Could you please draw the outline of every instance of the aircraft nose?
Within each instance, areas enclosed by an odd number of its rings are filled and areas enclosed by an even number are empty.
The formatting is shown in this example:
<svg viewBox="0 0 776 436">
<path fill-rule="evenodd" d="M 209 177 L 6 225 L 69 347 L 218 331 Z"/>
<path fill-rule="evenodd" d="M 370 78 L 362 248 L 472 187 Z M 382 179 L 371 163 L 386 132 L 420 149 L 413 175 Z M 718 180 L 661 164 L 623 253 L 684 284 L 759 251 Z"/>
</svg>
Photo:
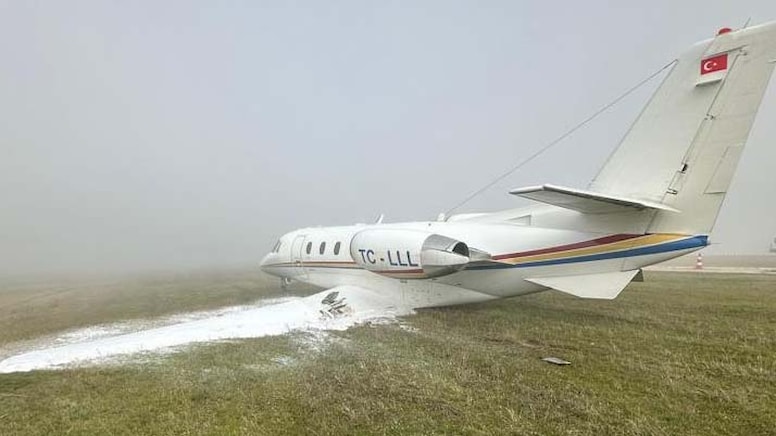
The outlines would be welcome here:
<svg viewBox="0 0 776 436">
<path fill-rule="evenodd" d="M 261 260 L 259 265 L 260 267 L 260 269 L 265 270 L 267 266 L 270 262 L 271 254 L 272 253 L 265 255 Z"/>
<path fill-rule="evenodd" d="M 272 267 L 275 262 L 275 257 L 276 257 L 274 253 L 269 253 L 263 257 L 259 264 L 261 270 L 266 273 L 272 274 Z"/>
</svg>

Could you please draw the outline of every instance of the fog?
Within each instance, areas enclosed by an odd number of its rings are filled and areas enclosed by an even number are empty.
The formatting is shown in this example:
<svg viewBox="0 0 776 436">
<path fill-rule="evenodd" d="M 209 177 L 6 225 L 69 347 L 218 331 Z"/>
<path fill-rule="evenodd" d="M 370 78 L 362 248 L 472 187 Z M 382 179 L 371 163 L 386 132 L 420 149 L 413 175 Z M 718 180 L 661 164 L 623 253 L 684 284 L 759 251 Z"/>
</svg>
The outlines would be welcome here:
<svg viewBox="0 0 776 436">
<path fill-rule="evenodd" d="M 384 212 L 387 221 L 432 219 L 668 62 L 689 44 L 715 34 L 718 28 L 776 20 L 776 3 L 771 0 L 728 2 L 691 1 L 605 2 L 424 1 L 420 2 L 210 1 L 0 1 L 0 274 L 125 271 L 255 264 L 281 233 L 305 226 L 368 222 Z M 776 124 L 776 85 L 771 84 L 713 237 L 718 252 L 764 253 L 776 231 Z M 653 81 L 566 141 L 461 208 L 460 212 L 503 209 L 526 204 L 506 193 L 511 188 L 540 183 L 585 187 L 629 126 L 659 81 Z"/>
</svg>

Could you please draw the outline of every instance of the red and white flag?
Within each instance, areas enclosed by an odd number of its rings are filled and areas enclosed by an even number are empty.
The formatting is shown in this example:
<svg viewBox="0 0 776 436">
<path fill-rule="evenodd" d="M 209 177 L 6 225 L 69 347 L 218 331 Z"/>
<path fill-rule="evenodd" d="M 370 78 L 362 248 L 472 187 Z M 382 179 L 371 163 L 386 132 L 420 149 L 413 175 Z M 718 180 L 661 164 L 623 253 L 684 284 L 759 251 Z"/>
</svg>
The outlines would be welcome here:
<svg viewBox="0 0 776 436">
<path fill-rule="evenodd" d="M 700 66 L 700 74 L 703 75 L 725 70 L 728 68 L 728 53 L 723 53 L 709 58 L 703 59 Z"/>
</svg>

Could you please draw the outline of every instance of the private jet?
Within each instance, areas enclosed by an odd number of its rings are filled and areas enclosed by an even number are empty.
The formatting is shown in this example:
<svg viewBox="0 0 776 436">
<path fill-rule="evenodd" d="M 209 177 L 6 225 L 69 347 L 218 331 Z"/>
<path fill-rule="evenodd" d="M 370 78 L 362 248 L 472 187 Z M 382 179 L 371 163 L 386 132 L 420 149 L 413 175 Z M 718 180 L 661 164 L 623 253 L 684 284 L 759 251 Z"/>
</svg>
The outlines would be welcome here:
<svg viewBox="0 0 776 436">
<path fill-rule="evenodd" d="M 471 213 L 445 216 L 433 221 L 390 223 L 299 229 L 283 235 L 261 262 L 261 270 L 287 281 L 298 281 L 323 287 L 322 302 L 336 302 L 337 313 L 342 313 L 349 300 L 352 310 L 386 307 L 422 308 L 480 302 L 553 289 L 582 298 L 614 299 L 630 282 L 639 279 L 644 268 L 706 247 L 776 62 L 776 22 L 734 30 L 723 28 L 714 37 L 695 44 L 675 60 L 665 78 L 613 153 L 585 190 L 549 184 L 513 189 L 510 194 L 537 202 L 534 206 L 489 213 Z"/>
</svg>

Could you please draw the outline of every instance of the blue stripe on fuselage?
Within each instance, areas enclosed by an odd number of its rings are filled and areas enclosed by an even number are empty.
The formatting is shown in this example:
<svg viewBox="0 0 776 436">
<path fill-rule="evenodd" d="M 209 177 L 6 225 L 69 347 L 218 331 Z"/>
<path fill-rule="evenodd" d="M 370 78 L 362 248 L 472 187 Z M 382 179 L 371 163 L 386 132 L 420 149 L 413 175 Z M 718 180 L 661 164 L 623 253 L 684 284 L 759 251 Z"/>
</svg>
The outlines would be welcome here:
<svg viewBox="0 0 776 436">
<path fill-rule="evenodd" d="M 500 264 L 480 266 L 467 268 L 467 270 L 502 269 L 505 268 L 519 268 L 544 266 L 603 260 L 647 255 L 696 248 L 700 248 L 708 245 L 708 236 L 703 235 L 701 236 L 696 236 L 668 243 L 619 251 L 590 255 L 523 263 L 515 264 Z"/>
</svg>

